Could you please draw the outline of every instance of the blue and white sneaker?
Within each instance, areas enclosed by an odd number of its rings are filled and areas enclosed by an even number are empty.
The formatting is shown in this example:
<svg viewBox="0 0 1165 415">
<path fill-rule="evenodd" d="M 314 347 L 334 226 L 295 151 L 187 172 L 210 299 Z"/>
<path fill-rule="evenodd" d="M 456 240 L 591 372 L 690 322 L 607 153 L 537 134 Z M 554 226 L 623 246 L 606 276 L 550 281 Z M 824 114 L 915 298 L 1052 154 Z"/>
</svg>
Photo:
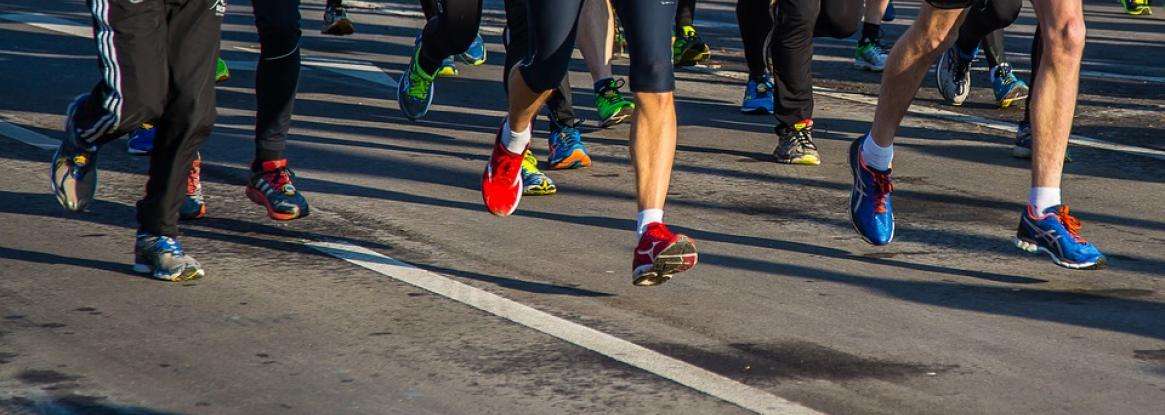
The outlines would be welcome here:
<svg viewBox="0 0 1165 415">
<path fill-rule="evenodd" d="M 1029 93 L 1029 89 L 1028 85 L 1014 74 L 1010 65 L 1006 63 L 1001 63 L 990 71 L 990 77 L 996 101 L 1000 108 L 1008 108 L 1014 103 L 1028 98 Z"/>
<path fill-rule="evenodd" d="M 83 211 L 89 203 L 93 200 L 97 185 L 97 175 L 96 162 L 99 148 L 95 145 L 82 142 L 73 123 L 74 116 L 77 109 L 90 95 L 82 94 L 73 100 L 67 110 L 66 116 L 65 133 L 60 146 L 52 157 L 50 172 L 51 188 L 59 203 L 68 210 L 76 212 Z"/>
<path fill-rule="evenodd" d="M 156 133 L 156 126 L 149 123 L 143 123 L 141 126 L 130 133 L 127 144 L 127 153 L 133 155 L 138 155 L 140 156 L 149 155 L 154 146 L 154 141 Z"/>
<path fill-rule="evenodd" d="M 419 65 L 419 54 L 421 49 L 420 36 L 416 41 L 413 55 L 398 84 L 398 101 L 401 110 L 409 120 L 414 121 L 426 115 L 432 104 L 434 93 L 434 83 L 436 74 L 427 74 Z"/>
<path fill-rule="evenodd" d="M 581 133 L 575 127 L 553 125 L 549 140 L 549 154 L 548 163 L 550 168 L 556 170 L 581 168 L 590 167 L 591 161 L 587 149 L 581 138 Z"/>
<path fill-rule="evenodd" d="M 741 113 L 756 114 L 769 114 L 773 112 L 774 102 L 773 92 L 774 84 L 770 75 L 766 74 L 758 81 L 751 79 L 747 82 L 741 108 Z"/>
<path fill-rule="evenodd" d="M 892 241 L 895 229 L 891 199 L 893 187 L 892 183 L 891 170 L 879 171 L 867 166 L 862 156 L 861 145 L 865 139 L 863 135 L 851 144 L 849 152 L 849 162 L 854 182 L 850 197 L 849 210 L 853 227 L 866 242 L 875 245 L 886 245 Z"/>
<path fill-rule="evenodd" d="M 483 39 L 480 34 L 478 34 L 465 52 L 458 55 L 465 63 L 474 66 L 478 66 L 483 64 L 486 62 L 487 54 Z"/>
<path fill-rule="evenodd" d="M 1043 252 L 1049 255 L 1055 264 L 1072 269 L 1098 269 L 1106 266 L 1106 257 L 1092 244 L 1086 241 L 1080 234 L 1081 223 L 1078 219 L 1070 215 L 1068 206 L 1064 204 L 1048 208 L 1040 215 L 1036 215 L 1033 207 L 1029 205 L 1021 216 L 1016 236 L 1013 241 L 1018 248 L 1033 253 Z"/>
<path fill-rule="evenodd" d="M 134 271 L 145 274 L 149 274 L 154 278 L 161 280 L 174 282 L 194 280 L 205 276 L 205 272 L 197 261 L 184 253 L 178 241 L 170 237 L 142 233 L 138 233 L 136 238 Z"/>
</svg>

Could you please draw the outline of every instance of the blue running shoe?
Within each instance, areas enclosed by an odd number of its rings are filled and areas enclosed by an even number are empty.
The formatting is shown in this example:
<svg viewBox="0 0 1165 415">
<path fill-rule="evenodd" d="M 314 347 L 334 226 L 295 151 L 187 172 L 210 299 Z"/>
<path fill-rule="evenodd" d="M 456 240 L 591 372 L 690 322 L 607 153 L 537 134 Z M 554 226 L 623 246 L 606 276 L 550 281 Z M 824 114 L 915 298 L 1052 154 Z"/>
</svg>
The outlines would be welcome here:
<svg viewBox="0 0 1165 415">
<path fill-rule="evenodd" d="M 149 123 L 143 123 L 141 126 L 130 133 L 127 144 L 127 153 L 133 155 L 138 155 L 140 156 L 149 155 L 153 148 L 154 144 L 154 140 L 156 133 L 156 127 Z"/>
<path fill-rule="evenodd" d="M 1048 254 L 1057 265 L 1072 269 L 1099 269 L 1105 266 L 1106 258 L 1094 245 L 1086 241 L 1079 233 L 1081 226 L 1080 221 L 1069 214 L 1069 207 L 1065 204 L 1051 207 L 1045 210 L 1042 215 L 1037 216 L 1030 205 L 1025 210 L 1021 217 L 1014 243 L 1019 248 L 1032 253 L 1044 252 Z"/>
<path fill-rule="evenodd" d="M 746 85 L 745 92 L 741 107 L 741 112 L 751 114 L 769 114 L 773 112 L 773 92 L 774 84 L 771 77 L 766 73 L 759 81 L 750 79 Z"/>
<path fill-rule="evenodd" d="M 398 100 L 400 108 L 407 118 L 413 121 L 426 115 L 431 106 L 434 94 L 434 86 L 435 74 L 427 74 L 419 65 L 419 55 L 421 48 L 420 37 L 417 37 L 414 53 L 398 84 Z"/>
<path fill-rule="evenodd" d="M 465 52 L 458 55 L 465 63 L 474 66 L 478 66 L 483 64 L 486 62 L 487 54 L 483 39 L 480 34 L 478 34 Z"/>
<path fill-rule="evenodd" d="M 77 109 L 90 95 L 83 94 L 75 98 L 68 108 L 66 116 L 65 133 L 60 146 L 53 155 L 50 172 L 51 187 L 59 203 L 70 211 L 79 212 L 84 210 L 89 203 L 93 200 L 97 185 L 97 173 L 96 166 L 98 150 L 97 146 L 83 142 L 73 124 L 74 115 Z"/>
<path fill-rule="evenodd" d="M 1008 108 L 1014 103 L 1026 99 L 1029 94 L 1029 87 L 1024 81 L 1015 76 L 1010 65 L 1006 63 L 1002 63 L 991 70 L 990 76 L 996 101 L 1000 108 Z"/>
<path fill-rule="evenodd" d="M 161 280 L 174 282 L 194 280 L 203 277 L 205 273 L 198 261 L 185 254 L 177 240 L 166 236 L 153 235 L 139 232 L 136 237 L 134 272 L 149 274 L 154 278 Z"/>
<path fill-rule="evenodd" d="M 590 167 L 591 161 L 586 146 L 582 143 L 581 134 L 576 128 L 569 126 L 563 126 L 553 125 L 549 140 L 549 149 L 550 153 L 548 161 L 550 168 L 556 170 L 581 168 Z"/>
<path fill-rule="evenodd" d="M 864 135 L 851 144 L 849 152 L 849 162 L 854 182 L 850 197 L 849 210 L 853 227 L 866 242 L 875 245 L 886 245 L 892 241 L 895 229 L 891 199 L 892 186 L 891 170 L 879 171 L 866 166 L 861 154 L 861 144 L 865 139 Z"/>
</svg>

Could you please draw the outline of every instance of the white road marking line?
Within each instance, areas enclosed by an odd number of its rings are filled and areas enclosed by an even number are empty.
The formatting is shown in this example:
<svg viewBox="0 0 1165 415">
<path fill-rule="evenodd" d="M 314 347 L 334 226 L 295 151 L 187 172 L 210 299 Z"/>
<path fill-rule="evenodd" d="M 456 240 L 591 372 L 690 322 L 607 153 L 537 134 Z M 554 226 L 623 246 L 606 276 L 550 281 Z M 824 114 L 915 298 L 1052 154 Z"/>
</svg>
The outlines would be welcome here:
<svg viewBox="0 0 1165 415">
<path fill-rule="evenodd" d="M 558 317 L 492 293 L 416 267 L 362 247 L 342 242 L 310 242 L 306 245 L 327 254 L 486 312 L 490 313 L 647 371 L 749 410 L 763 414 L 819 414 L 819 412 L 725 377 L 608 334 Z"/>
<path fill-rule="evenodd" d="M 6 121 L 0 120 L 0 136 L 5 136 L 26 144 L 46 150 L 53 150 L 60 146 L 61 141 L 49 137 L 31 130 L 29 130 Z"/>
<path fill-rule="evenodd" d="M 398 85 L 397 80 L 387 73 L 381 68 L 370 62 L 306 56 L 301 59 L 301 65 L 310 68 L 317 68 L 384 86 L 394 90 Z M 238 50 L 258 54 L 260 50 L 246 47 L 234 47 Z M 252 61 L 249 66 L 253 71 L 256 63 Z M 232 64 L 227 64 L 233 69 Z"/>
<path fill-rule="evenodd" d="M 90 26 L 74 20 L 61 18 L 39 13 L 10 13 L 0 15 L 0 19 L 27 24 L 36 27 L 80 37 L 92 38 L 93 34 L 93 30 Z"/>
<path fill-rule="evenodd" d="M 1017 131 L 1017 124 L 920 105 L 912 105 L 907 112 L 912 114 L 929 116 L 957 122 L 961 122 L 991 129 L 1013 133 Z M 1070 143 L 1079 146 L 1133 154 L 1165 161 L 1165 151 L 1149 148 L 1119 144 L 1076 134 L 1072 134 L 1069 139 Z M 829 88 L 814 86 L 814 91 L 821 95 L 873 106 L 877 106 L 877 97 L 868 95 L 844 92 Z M 721 70 L 704 66 L 686 67 L 692 72 L 701 72 L 732 79 L 747 81 L 748 74 L 741 72 Z"/>
</svg>

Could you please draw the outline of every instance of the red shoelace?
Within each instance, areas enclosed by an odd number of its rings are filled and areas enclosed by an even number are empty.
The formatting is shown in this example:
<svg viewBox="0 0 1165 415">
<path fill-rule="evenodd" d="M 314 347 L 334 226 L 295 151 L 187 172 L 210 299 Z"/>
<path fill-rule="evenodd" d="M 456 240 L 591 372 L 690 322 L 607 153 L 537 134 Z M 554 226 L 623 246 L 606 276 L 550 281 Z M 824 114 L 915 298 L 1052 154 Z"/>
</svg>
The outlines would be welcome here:
<svg viewBox="0 0 1165 415">
<path fill-rule="evenodd" d="M 873 179 L 874 185 L 873 193 L 874 205 L 874 212 L 881 214 L 886 212 L 886 208 L 885 204 L 887 195 L 893 190 L 893 186 L 890 174 L 876 171 L 872 169 L 869 169 Z"/>
<path fill-rule="evenodd" d="M 201 160 L 197 159 L 192 162 L 192 166 L 187 179 L 187 184 L 186 195 L 196 195 L 201 186 L 200 181 L 200 172 Z"/>
<path fill-rule="evenodd" d="M 1057 215 L 1061 223 L 1077 242 L 1085 242 L 1085 239 L 1080 234 L 1080 230 L 1082 226 L 1081 222 L 1075 217 L 1071 215 L 1067 204 L 1062 204 L 1057 212 Z"/>
</svg>

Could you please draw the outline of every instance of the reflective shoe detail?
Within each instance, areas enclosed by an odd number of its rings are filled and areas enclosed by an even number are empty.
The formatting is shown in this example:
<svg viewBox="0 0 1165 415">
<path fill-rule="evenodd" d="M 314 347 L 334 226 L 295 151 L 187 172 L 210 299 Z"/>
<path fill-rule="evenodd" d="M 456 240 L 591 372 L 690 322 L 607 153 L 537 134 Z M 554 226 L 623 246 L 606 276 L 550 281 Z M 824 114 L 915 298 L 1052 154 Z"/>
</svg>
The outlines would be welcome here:
<svg viewBox="0 0 1165 415">
<path fill-rule="evenodd" d="M 96 166 L 98 151 L 98 146 L 82 143 L 77 131 L 72 123 L 77 109 L 89 95 L 83 94 L 73 100 L 67 109 L 66 116 L 65 132 L 61 144 L 52 157 L 50 172 L 51 188 L 59 203 L 68 210 L 76 212 L 83 211 L 89 203 L 93 200 L 97 185 L 97 171 Z"/>
<path fill-rule="evenodd" d="M 698 34 L 693 26 L 683 26 L 673 41 L 673 64 L 678 67 L 689 66 L 693 66 L 707 61 L 710 57 L 710 48 L 702 39 Z"/>
<path fill-rule="evenodd" d="M 595 96 L 595 104 L 596 110 L 601 121 L 601 126 L 605 128 L 622 123 L 631 118 L 634 113 L 635 105 L 633 101 L 625 99 L 619 90 L 625 85 L 625 80 L 621 79 L 612 79 L 609 83 L 598 91 Z"/>
<path fill-rule="evenodd" d="M 246 195 L 255 203 L 265 207 L 270 218 L 285 221 L 304 217 L 309 215 L 310 209 L 304 197 L 297 190 L 293 184 L 295 174 L 287 165 L 287 159 L 261 162 L 261 171 L 253 174 L 246 188 Z"/>
<path fill-rule="evenodd" d="M 537 168 L 538 161 L 531 150 L 527 149 L 524 154 L 521 166 L 521 178 L 523 189 L 522 194 L 526 196 L 538 196 L 551 195 L 556 193 L 556 187 L 552 180 Z"/>
<path fill-rule="evenodd" d="M 1012 149 L 1012 156 L 1017 158 L 1030 159 L 1032 155 L 1032 131 L 1029 123 L 1021 121 L 1018 125 L 1017 130 L 1015 143 Z M 1065 162 L 1071 162 L 1070 149 L 1065 149 Z"/>
<path fill-rule="evenodd" d="M 852 143 L 849 150 L 849 162 L 854 184 L 850 194 L 849 211 L 852 225 L 859 235 L 868 243 L 875 245 L 886 245 L 892 241 L 895 228 L 891 198 L 893 188 L 891 170 L 881 171 L 874 170 L 866 165 L 861 155 L 861 144 L 866 137 L 862 135 Z"/>
<path fill-rule="evenodd" d="M 487 58 L 487 51 L 483 39 L 480 34 L 478 34 L 465 52 L 458 55 L 465 63 L 474 66 L 478 66 L 484 64 Z"/>
<path fill-rule="evenodd" d="M 135 250 L 135 263 L 133 267 L 134 271 L 145 274 L 149 274 L 154 278 L 161 280 L 174 282 L 194 280 L 205 276 L 205 272 L 197 261 L 184 253 L 178 241 L 169 237 L 140 233 L 136 235 Z"/>
<path fill-rule="evenodd" d="M 456 62 L 452 56 L 448 56 L 441 63 L 436 72 L 436 77 L 455 77 L 459 76 L 459 71 L 456 66 Z"/>
<path fill-rule="evenodd" d="M 1049 255 L 1056 264 L 1069 269 L 1098 269 L 1106 266 L 1106 258 L 1095 246 L 1084 239 L 1080 234 L 1081 224 L 1078 219 L 1070 215 L 1067 204 L 1049 207 L 1041 215 L 1037 215 L 1029 204 L 1021 216 L 1014 243 L 1019 248 L 1032 253 L 1044 252 Z"/>
<path fill-rule="evenodd" d="M 1152 13 L 1149 0 L 1119 0 L 1122 6 L 1127 14 L 1136 16 L 1151 15 Z"/>
<path fill-rule="evenodd" d="M 694 241 L 685 235 L 672 233 L 664 223 L 655 222 L 648 224 L 633 254 L 632 274 L 634 286 L 654 286 L 667 282 L 674 274 L 690 270 L 698 263 L 698 255 Z"/>
<path fill-rule="evenodd" d="M 820 165 L 819 153 L 812 139 L 813 122 L 810 118 L 795 123 L 792 127 L 778 127 L 777 131 L 778 139 L 778 145 L 772 154 L 778 163 L 806 165 Z"/>
<path fill-rule="evenodd" d="M 864 43 L 859 43 L 855 51 L 854 66 L 857 68 L 877 72 L 883 71 L 888 53 L 877 40 Z"/>
<path fill-rule="evenodd" d="M 218 83 L 225 82 L 230 79 L 230 73 L 229 68 L 225 60 L 224 61 L 221 57 L 216 59 L 216 82 Z"/>
<path fill-rule="evenodd" d="M 399 81 L 397 94 L 400 108 L 406 117 L 413 121 L 426 115 L 432 103 L 434 92 L 434 83 L 435 75 L 426 73 L 419 66 L 420 40 L 418 36 L 415 46 L 414 54 Z"/>
<path fill-rule="evenodd" d="M 331 35 L 340 36 L 351 35 L 356 31 L 353 23 L 348 17 L 346 13 L 346 9 L 342 7 L 338 7 L 326 6 L 323 17 L 323 27 L 320 33 Z"/>
<path fill-rule="evenodd" d="M 581 168 L 590 167 L 591 161 L 586 146 L 582 143 L 581 134 L 576 128 L 567 126 L 555 126 L 552 130 L 549 139 L 549 154 L 548 163 L 550 168 L 556 170 Z"/>
<path fill-rule="evenodd" d="M 970 77 L 970 66 L 973 61 L 963 60 L 954 46 L 941 55 L 936 68 L 936 82 L 940 93 L 949 105 L 961 106 L 969 95 Z"/>
<path fill-rule="evenodd" d="M 1006 63 L 1002 63 L 991 71 L 990 76 L 996 101 L 1001 108 L 1008 108 L 1014 103 L 1026 99 L 1029 94 L 1029 89 L 1028 85 L 1014 74 L 1010 65 Z"/>
<path fill-rule="evenodd" d="M 186 190 L 182 205 L 179 210 L 179 217 L 184 220 L 197 219 L 204 217 L 206 214 L 206 208 L 200 179 L 201 165 L 201 158 L 199 154 L 193 161 L 187 177 Z"/>
<path fill-rule="evenodd" d="M 757 80 L 750 79 L 746 84 L 745 92 L 741 106 L 741 112 L 751 114 L 769 114 L 773 112 L 774 100 L 773 94 L 774 84 L 772 78 L 766 73 L 761 79 Z"/>
<path fill-rule="evenodd" d="M 149 155 L 153 148 L 156 131 L 156 126 L 149 123 L 144 123 L 130 133 L 127 143 L 127 153 L 133 155 Z"/>
<path fill-rule="evenodd" d="M 520 202 L 523 191 L 521 175 L 523 158 L 523 154 L 512 153 L 502 144 L 501 137 L 502 131 L 499 127 L 491 157 L 482 175 L 482 190 L 483 202 L 490 213 L 500 216 L 508 216 L 516 210 Z"/>
</svg>

